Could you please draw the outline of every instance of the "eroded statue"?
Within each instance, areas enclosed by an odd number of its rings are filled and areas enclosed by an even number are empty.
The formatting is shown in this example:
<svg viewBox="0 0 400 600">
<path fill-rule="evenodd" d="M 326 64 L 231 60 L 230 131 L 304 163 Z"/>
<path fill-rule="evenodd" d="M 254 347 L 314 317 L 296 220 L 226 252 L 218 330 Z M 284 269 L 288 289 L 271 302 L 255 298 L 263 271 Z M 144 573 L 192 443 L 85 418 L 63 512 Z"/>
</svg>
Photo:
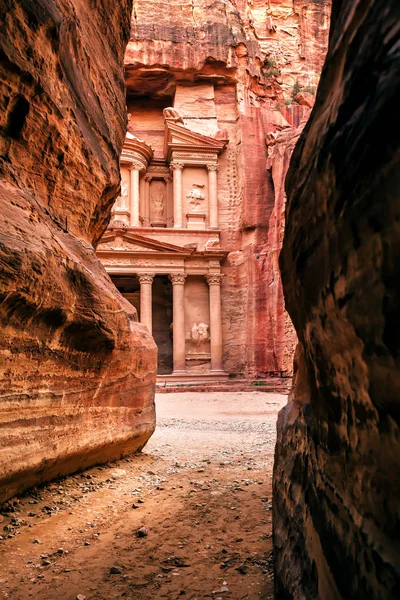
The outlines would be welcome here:
<svg viewBox="0 0 400 600">
<path fill-rule="evenodd" d="M 209 325 L 201 322 L 200 324 L 194 323 L 190 333 L 190 341 L 195 345 L 199 345 L 203 343 L 208 342 L 210 338 L 208 333 L 209 329 Z"/>
<path fill-rule="evenodd" d="M 169 120 L 173 120 L 177 123 L 185 124 L 182 117 L 178 110 L 172 107 L 168 107 L 163 110 L 163 113 L 164 119 Z"/>
<path fill-rule="evenodd" d="M 155 194 L 151 196 L 152 205 L 155 216 L 160 217 L 160 218 L 164 216 L 165 205 L 164 204 L 164 194 L 160 193 L 161 194 Z"/>
<path fill-rule="evenodd" d="M 201 191 L 201 188 L 205 188 L 203 184 L 198 184 L 194 183 L 191 188 L 186 195 L 186 197 L 189 201 L 190 204 L 194 207 L 196 207 L 200 205 L 202 201 L 206 198 L 205 194 Z"/>
</svg>

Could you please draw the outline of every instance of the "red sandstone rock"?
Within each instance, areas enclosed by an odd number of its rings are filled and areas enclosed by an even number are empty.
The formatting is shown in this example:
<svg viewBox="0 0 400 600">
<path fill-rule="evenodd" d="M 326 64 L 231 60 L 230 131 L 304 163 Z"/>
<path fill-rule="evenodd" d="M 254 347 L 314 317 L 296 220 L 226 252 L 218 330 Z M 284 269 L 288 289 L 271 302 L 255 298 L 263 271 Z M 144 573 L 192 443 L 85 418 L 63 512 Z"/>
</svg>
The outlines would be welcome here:
<svg viewBox="0 0 400 600">
<path fill-rule="evenodd" d="M 300 105 L 305 106 L 309 108 L 311 108 L 314 106 L 315 98 L 312 94 L 305 92 L 300 92 L 294 97 L 294 101 L 296 102 Z"/>
<path fill-rule="evenodd" d="M 281 261 L 286 304 L 300 340 L 296 378 L 291 400 L 279 417 L 274 476 L 274 543 L 276 599 L 368 598 L 372 600 L 398 598 L 400 591 L 399 495 L 400 477 L 399 414 L 400 364 L 399 300 L 400 296 L 399 193 L 400 160 L 398 135 L 392 123 L 400 100 L 399 53 L 397 32 L 400 13 L 398 1 L 333 1 L 331 40 L 314 110 L 294 152 L 286 184 L 288 194 L 287 221 Z"/>
<path fill-rule="evenodd" d="M 153 340 L 137 321 L 135 311 L 118 293 L 95 255 L 92 245 L 102 234 L 108 221 L 112 204 L 119 190 L 119 156 L 125 133 L 125 101 L 121 67 L 129 28 L 130 2 L 123 0 L 110 7 L 107 2 L 97 2 L 95 9 L 87 3 L 37 3 L 33 6 L 14 0 L 8 4 L 1 44 L 5 56 L 1 68 L 1 100 L 2 106 L 1 141 L 0 302 L 1 335 L 0 342 L 1 383 L 0 418 L 0 502 L 36 483 L 93 463 L 114 458 L 143 446 L 153 431 L 155 419 L 153 402 L 156 362 L 156 351 Z"/>
<path fill-rule="evenodd" d="M 223 264 L 222 305 L 225 370 L 230 373 L 251 375 L 290 374 L 296 337 L 284 306 L 278 263 L 282 237 L 285 197 L 283 185 L 292 148 L 311 109 L 292 102 L 295 89 L 316 88 L 326 48 L 329 26 L 330 0 L 313 1 L 309 0 L 263 2 L 197 1 L 185 5 L 175 0 L 169 3 L 167 13 L 161 0 L 136 1 L 132 19 L 131 38 L 124 56 L 131 132 L 144 138 L 156 148 L 156 154 L 161 155 L 164 126 L 159 105 L 170 106 L 173 100 L 184 116 L 185 125 L 207 135 L 215 135 L 219 128 L 227 131 L 230 143 L 220 159 L 219 192 L 222 247 L 230 252 Z M 279 138 L 275 152 L 271 153 L 272 141 L 279 131 L 288 129 L 292 132 Z M 141 104 L 144 110 L 134 109 Z"/>
</svg>

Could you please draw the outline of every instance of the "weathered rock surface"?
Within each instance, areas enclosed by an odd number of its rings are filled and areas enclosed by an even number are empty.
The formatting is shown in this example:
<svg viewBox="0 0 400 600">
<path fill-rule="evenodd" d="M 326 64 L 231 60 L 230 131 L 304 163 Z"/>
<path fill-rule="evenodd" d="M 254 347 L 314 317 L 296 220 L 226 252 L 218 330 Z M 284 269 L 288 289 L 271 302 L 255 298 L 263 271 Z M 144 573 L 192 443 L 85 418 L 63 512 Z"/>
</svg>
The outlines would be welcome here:
<svg viewBox="0 0 400 600">
<path fill-rule="evenodd" d="M 400 360 L 399 301 L 400 297 L 399 198 L 400 152 L 393 121 L 400 99 L 400 84 L 398 30 L 400 8 L 397 1 L 334 2 L 329 50 L 313 112 L 293 155 L 286 185 L 288 193 L 287 220 L 281 262 L 286 303 L 300 341 L 296 379 L 291 401 L 280 413 L 274 477 L 274 526 L 276 598 L 350 598 L 389 599 L 400 597 L 400 532 L 399 528 L 400 452 L 399 412 Z"/>
<path fill-rule="evenodd" d="M 153 341 L 137 320 L 134 309 L 118 294 L 95 255 L 92 245 L 104 232 L 115 197 L 119 191 L 119 157 L 126 126 L 122 62 L 129 29 L 130 1 L 122 0 L 111 7 L 103 0 L 94 6 L 88 2 L 21 2 L 13 0 L 3 7 L 1 85 L 1 131 L 0 314 L 1 326 L 0 349 L 1 378 L 0 405 L 0 502 L 35 483 L 144 446 L 154 427 L 154 397 L 156 350 Z"/>
<path fill-rule="evenodd" d="M 290 319 L 285 311 L 277 257 L 281 247 L 285 203 L 284 178 L 296 137 L 310 112 L 310 102 L 301 106 L 292 100 L 297 93 L 315 93 L 327 45 L 331 0 L 271 1 L 173 0 L 166 5 L 158 0 L 135 0 L 130 38 L 125 57 L 126 79 L 131 133 L 149 141 L 160 154 L 162 149 L 163 129 L 162 111 L 157 111 L 157 105 L 169 106 L 173 102 L 182 115 L 186 126 L 209 136 L 225 129 L 230 141 L 219 162 L 219 202 L 222 247 L 230 252 L 223 265 L 222 300 L 224 355 L 224 368 L 228 373 L 252 376 L 290 374 L 296 337 Z M 134 112 L 142 100 L 146 114 Z"/>
</svg>

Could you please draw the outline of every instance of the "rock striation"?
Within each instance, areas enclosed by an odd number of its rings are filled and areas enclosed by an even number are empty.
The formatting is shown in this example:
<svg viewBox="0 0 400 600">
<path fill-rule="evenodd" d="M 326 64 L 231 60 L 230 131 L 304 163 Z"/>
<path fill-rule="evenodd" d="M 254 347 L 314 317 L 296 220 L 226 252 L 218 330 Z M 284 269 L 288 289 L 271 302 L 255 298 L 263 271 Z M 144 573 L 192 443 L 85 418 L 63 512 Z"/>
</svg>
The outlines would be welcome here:
<svg viewBox="0 0 400 600">
<path fill-rule="evenodd" d="M 400 220 L 399 187 L 400 159 L 398 139 L 393 123 L 400 97 L 398 26 L 400 14 L 398 1 L 333 2 L 329 48 L 314 109 L 292 157 L 286 187 L 288 195 L 287 222 L 281 257 L 281 266 L 286 304 L 299 338 L 295 383 L 289 404 L 280 412 L 274 474 L 274 528 L 276 599 L 350 598 L 389 599 L 400 597 L 399 528 L 400 451 L 399 440 L 400 337 L 399 324 L 400 273 L 399 224 Z"/>
<path fill-rule="evenodd" d="M 232 375 L 258 376 L 291 374 L 296 335 L 285 310 L 278 263 L 283 233 L 285 196 L 284 179 L 295 142 L 310 112 L 327 45 L 331 0 L 268 1 L 232 0 L 173 0 L 166 5 L 159 0 L 135 0 L 129 41 L 125 58 L 130 133 L 148 141 L 159 153 L 164 133 L 161 107 L 174 106 L 182 116 L 185 126 L 204 135 L 224 135 L 229 143 L 219 162 L 219 207 L 222 248 L 230 252 L 222 266 L 224 276 L 221 287 L 224 352 L 224 369 Z"/>
<path fill-rule="evenodd" d="M 119 191 L 119 155 L 127 129 L 122 65 L 129 29 L 131 2 L 123 0 L 110 7 L 106 1 L 91 2 L 23 2 L 12 0 L 2 10 L 1 116 L 0 249 L 0 369 L 0 502 L 41 481 L 141 448 L 154 430 L 155 417 L 153 404 L 156 368 L 156 346 L 145 328 L 137 322 L 135 310 L 115 289 L 91 246 L 101 237 L 109 220 L 111 207 Z"/>
</svg>

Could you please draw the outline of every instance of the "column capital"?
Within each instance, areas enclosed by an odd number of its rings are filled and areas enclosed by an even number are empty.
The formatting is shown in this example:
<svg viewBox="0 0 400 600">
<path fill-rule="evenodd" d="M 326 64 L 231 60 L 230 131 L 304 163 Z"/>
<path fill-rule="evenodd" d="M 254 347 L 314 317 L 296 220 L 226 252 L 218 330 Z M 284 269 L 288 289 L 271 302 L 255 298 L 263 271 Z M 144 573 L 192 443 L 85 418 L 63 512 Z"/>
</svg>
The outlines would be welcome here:
<svg viewBox="0 0 400 600">
<path fill-rule="evenodd" d="M 170 170 L 179 170 L 179 171 L 183 170 L 184 166 L 184 163 L 180 161 L 171 161 L 170 164 Z"/>
<path fill-rule="evenodd" d="M 140 160 L 138 159 L 131 159 L 129 166 L 128 167 L 130 171 L 135 170 L 140 172 L 146 170 L 146 164 Z"/>
<path fill-rule="evenodd" d="M 173 285 L 179 284 L 183 285 L 185 282 L 186 276 L 184 273 L 181 273 L 177 274 L 171 274 L 170 273 L 169 278 Z"/>
<path fill-rule="evenodd" d="M 136 274 L 137 279 L 138 279 L 140 284 L 144 283 L 148 283 L 152 284 L 155 275 L 153 274 Z"/>
<path fill-rule="evenodd" d="M 216 172 L 220 169 L 219 168 L 217 164 L 208 164 L 206 165 L 208 170 L 208 171 L 212 171 Z"/>
<path fill-rule="evenodd" d="M 205 276 L 205 277 L 209 285 L 220 285 L 222 280 L 223 276 L 222 274 L 209 274 Z"/>
</svg>

